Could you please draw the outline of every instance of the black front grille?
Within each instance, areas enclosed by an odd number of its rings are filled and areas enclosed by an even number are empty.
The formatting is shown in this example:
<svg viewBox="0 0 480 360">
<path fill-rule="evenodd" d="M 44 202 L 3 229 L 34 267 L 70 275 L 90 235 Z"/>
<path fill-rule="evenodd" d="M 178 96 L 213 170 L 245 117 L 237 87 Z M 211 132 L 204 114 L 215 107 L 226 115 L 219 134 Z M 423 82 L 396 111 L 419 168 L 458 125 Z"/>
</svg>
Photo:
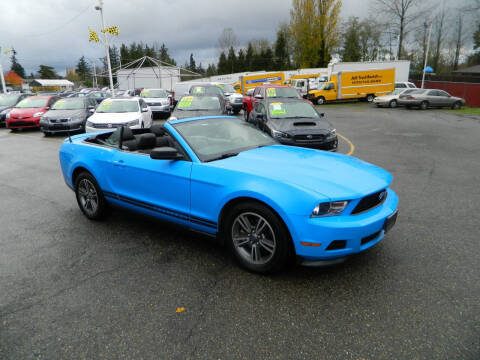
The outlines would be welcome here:
<svg viewBox="0 0 480 360">
<path fill-rule="evenodd" d="M 36 126 L 35 122 L 25 121 L 11 121 L 10 123 L 10 127 L 25 126 Z"/>
<path fill-rule="evenodd" d="M 345 248 L 346 246 L 346 240 L 333 240 L 326 249 L 327 251 L 330 250 L 340 250 Z"/>
<path fill-rule="evenodd" d="M 50 119 L 50 122 L 55 123 L 59 123 L 63 122 L 64 123 L 69 121 L 71 119 L 65 118 L 61 119 Z"/>
<path fill-rule="evenodd" d="M 98 123 L 93 123 L 92 126 L 94 128 L 104 129 L 115 128 L 121 127 L 122 125 L 126 125 L 124 124 L 116 124 Z"/>
<path fill-rule="evenodd" d="M 313 141 L 322 141 L 325 139 L 325 135 L 321 134 L 309 134 L 305 135 L 294 135 L 295 142 L 296 141 L 302 142 L 302 141 L 306 142 Z"/>
<path fill-rule="evenodd" d="M 362 238 L 361 243 L 361 245 L 364 245 L 369 242 L 375 239 L 380 235 L 381 231 L 381 230 L 373 234 L 366 237 Z"/>
<path fill-rule="evenodd" d="M 386 199 L 387 195 L 387 191 L 386 190 L 382 190 L 380 191 L 375 193 L 367 196 L 362 199 L 360 201 L 352 212 L 352 214 L 357 214 L 371 209 L 377 206 L 382 203 Z"/>
</svg>

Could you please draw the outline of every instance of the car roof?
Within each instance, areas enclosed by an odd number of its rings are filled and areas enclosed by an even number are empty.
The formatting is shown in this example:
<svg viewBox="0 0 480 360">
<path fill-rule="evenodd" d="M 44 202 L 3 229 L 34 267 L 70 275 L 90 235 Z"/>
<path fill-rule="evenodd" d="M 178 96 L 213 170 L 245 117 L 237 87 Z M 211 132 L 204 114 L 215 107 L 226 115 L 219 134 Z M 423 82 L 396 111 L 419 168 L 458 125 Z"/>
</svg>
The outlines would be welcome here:
<svg viewBox="0 0 480 360">
<path fill-rule="evenodd" d="M 173 120 L 174 121 L 168 121 L 168 123 L 174 125 L 186 122 L 191 122 L 200 120 L 213 119 L 222 119 L 220 118 L 226 119 L 224 118 L 230 119 L 234 119 L 238 120 L 238 118 L 234 116 L 216 115 L 218 116 L 204 116 L 189 118 Z"/>
<path fill-rule="evenodd" d="M 263 84 L 256 87 L 265 88 L 291 88 L 291 87 L 287 85 L 273 84 Z"/>
</svg>

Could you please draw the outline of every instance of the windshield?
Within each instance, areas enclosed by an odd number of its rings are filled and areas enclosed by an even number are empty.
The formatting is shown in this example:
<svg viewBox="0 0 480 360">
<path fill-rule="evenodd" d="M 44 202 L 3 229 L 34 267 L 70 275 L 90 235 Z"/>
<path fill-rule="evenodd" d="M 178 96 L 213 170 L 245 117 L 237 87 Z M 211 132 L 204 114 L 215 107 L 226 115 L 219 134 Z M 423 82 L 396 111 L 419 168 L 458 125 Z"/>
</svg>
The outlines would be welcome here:
<svg viewBox="0 0 480 360">
<path fill-rule="evenodd" d="M 210 110 L 221 110 L 221 107 L 219 98 L 215 96 L 209 97 L 211 96 L 184 96 L 180 101 L 177 106 L 177 110 L 187 111 Z"/>
<path fill-rule="evenodd" d="M 48 100 L 47 98 L 43 98 L 29 97 L 19 102 L 15 107 L 18 108 L 42 108 L 46 105 Z"/>
<path fill-rule="evenodd" d="M 84 101 L 83 99 L 77 98 L 69 98 L 67 99 L 63 99 L 59 100 L 52 106 L 51 110 L 72 110 L 83 109 L 85 108 Z"/>
<path fill-rule="evenodd" d="M 221 118 L 217 119 L 210 119 L 191 121 L 180 123 L 173 126 L 187 142 L 202 162 L 204 162 L 237 155 L 240 152 L 259 147 L 276 144 L 274 140 L 267 135 L 246 122 L 231 118 Z"/>
<path fill-rule="evenodd" d="M 232 85 L 230 84 L 218 84 L 217 86 L 225 93 L 235 93 L 236 91 Z"/>
<path fill-rule="evenodd" d="M 140 96 L 144 98 L 167 98 L 168 95 L 166 91 L 161 89 L 152 90 L 146 89 L 141 92 Z"/>
<path fill-rule="evenodd" d="M 96 113 L 117 113 L 138 112 L 139 110 L 138 101 L 114 101 L 107 99 L 102 102 L 98 107 Z"/>
<path fill-rule="evenodd" d="M 267 88 L 266 91 L 266 97 L 269 98 L 299 98 L 299 95 L 296 89 L 292 88 Z"/>
<path fill-rule="evenodd" d="M 296 118 L 319 118 L 318 114 L 311 105 L 303 101 L 293 102 L 273 102 L 268 105 L 268 109 L 269 113 L 271 119 Z"/>
<path fill-rule="evenodd" d="M 14 106 L 17 101 L 19 97 L 20 96 L 14 95 L 8 95 L 6 96 L 0 96 L 0 107 L 9 106 Z"/>
<path fill-rule="evenodd" d="M 198 95 L 219 95 L 223 96 L 223 92 L 219 87 L 215 86 L 193 86 L 190 90 L 189 94 Z"/>
</svg>

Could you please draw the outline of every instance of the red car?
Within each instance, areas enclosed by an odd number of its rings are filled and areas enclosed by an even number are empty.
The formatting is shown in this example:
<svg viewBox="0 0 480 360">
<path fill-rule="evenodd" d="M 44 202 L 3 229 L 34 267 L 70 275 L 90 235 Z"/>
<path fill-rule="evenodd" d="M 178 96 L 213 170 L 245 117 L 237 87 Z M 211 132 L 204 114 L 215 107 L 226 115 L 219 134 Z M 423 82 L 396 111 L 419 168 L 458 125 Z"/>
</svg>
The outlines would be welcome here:
<svg viewBox="0 0 480 360">
<path fill-rule="evenodd" d="M 40 128 L 40 119 L 44 113 L 48 111 L 55 102 L 61 98 L 58 96 L 32 96 L 22 100 L 7 114 L 6 123 L 6 127 L 10 129 L 31 128 Z"/>
<path fill-rule="evenodd" d="M 252 111 L 253 107 L 257 101 L 267 98 L 295 98 L 302 99 L 302 98 L 296 89 L 289 86 L 283 85 L 267 84 L 263 84 L 265 85 L 257 86 L 251 94 L 247 90 L 247 94 L 243 96 L 243 107 L 245 120 L 247 120 L 250 112 Z M 310 101 L 306 101 L 310 103 Z"/>
</svg>

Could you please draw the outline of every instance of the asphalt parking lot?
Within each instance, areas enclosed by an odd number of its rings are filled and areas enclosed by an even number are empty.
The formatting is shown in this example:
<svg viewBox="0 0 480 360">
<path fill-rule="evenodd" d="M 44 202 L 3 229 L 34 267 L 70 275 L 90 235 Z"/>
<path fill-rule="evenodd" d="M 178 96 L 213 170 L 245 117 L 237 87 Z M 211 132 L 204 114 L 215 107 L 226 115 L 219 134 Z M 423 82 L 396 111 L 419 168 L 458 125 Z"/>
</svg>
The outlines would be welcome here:
<svg viewBox="0 0 480 360">
<path fill-rule="evenodd" d="M 327 268 L 292 267 L 273 277 L 255 275 L 241 269 L 229 257 L 221 246 L 199 235 L 125 211 L 115 210 L 104 222 L 90 222 L 78 209 L 73 192 L 64 184 L 58 161 L 61 136 L 46 138 L 36 130 L 15 133 L 0 128 L 0 359 L 11 359 L 388 359 L 478 359 L 480 355 L 480 245 L 478 205 L 480 201 L 480 117 L 453 114 L 446 110 L 377 109 L 365 103 L 326 105 L 320 108 L 345 139 L 340 140 L 339 150 L 385 168 L 395 176 L 393 187 L 400 197 L 400 214 L 395 228 L 374 248 L 339 265 Z"/>
</svg>

